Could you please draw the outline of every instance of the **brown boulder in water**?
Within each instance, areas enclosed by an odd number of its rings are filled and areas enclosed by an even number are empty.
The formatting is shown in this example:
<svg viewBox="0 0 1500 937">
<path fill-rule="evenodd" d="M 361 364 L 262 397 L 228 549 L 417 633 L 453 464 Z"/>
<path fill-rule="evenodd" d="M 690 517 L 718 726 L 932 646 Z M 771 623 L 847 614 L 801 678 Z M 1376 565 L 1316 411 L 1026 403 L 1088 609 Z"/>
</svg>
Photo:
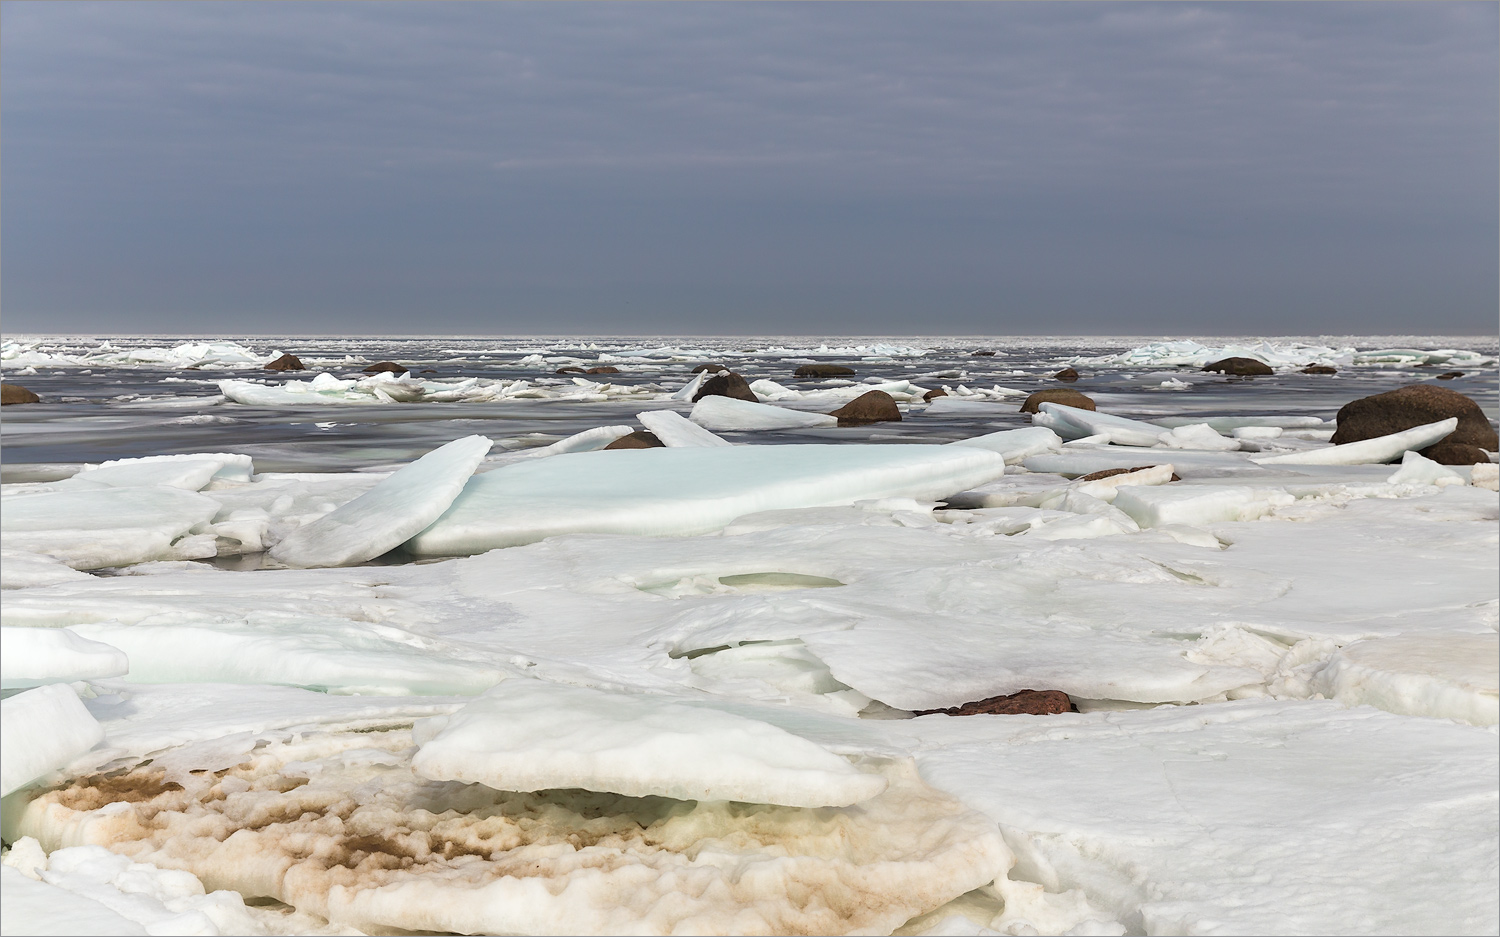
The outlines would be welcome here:
<svg viewBox="0 0 1500 937">
<path fill-rule="evenodd" d="M 615 374 L 620 373 L 619 368 L 612 366 L 595 366 L 587 369 L 584 373 L 589 374 Z"/>
<path fill-rule="evenodd" d="M 1054 374 L 1053 377 L 1056 380 L 1069 383 L 1077 381 L 1079 377 L 1079 373 L 1072 367 L 1067 367 Z"/>
<path fill-rule="evenodd" d="M 573 373 L 582 374 L 587 372 L 582 367 L 572 366 L 565 366 L 556 369 L 554 373 L 559 374 L 568 374 Z"/>
<path fill-rule="evenodd" d="M 693 398 L 693 403 L 707 396 L 722 396 L 752 402 L 759 402 L 758 398 L 752 390 L 744 377 L 737 373 L 729 372 L 710 377 L 702 383 Z"/>
<path fill-rule="evenodd" d="M 938 397 L 949 396 L 946 390 L 940 388 L 937 389 L 926 391 L 923 396 L 924 401 L 929 402 Z"/>
<path fill-rule="evenodd" d="M 1465 372 L 1457 371 L 1449 371 L 1435 376 L 1435 379 L 1440 380 L 1449 380 L 1462 377 Z"/>
<path fill-rule="evenodd" d="M 1421 454 L 1432 461 L 1447 465 L 1467 465 L 1490 463 L 1490 455 L 1480 447 L 1461 443 L 1441 442 L 1421 451 Z"/>
<path fill-rule="evenodd" d="M 264 366 L 267 370 L 282 371 L 296 371 L 307 370 L 298 356 L 287 353 L 268 363 Z"/>
<path fill-rule="evenodd" d="M 839 426 L 854 426 L 887 421 L 901 421 L 902 417 L 894 398 L 888 393 L 878 390 L 870 390 L 829 414 L 838 418 Z"/>
<path fill-rule="evenodd" d="M 1229 375 L 1244 376 L 1270 375 L 1274 373 L 1271 367 L 1263 362 L 1253 358 L 1235 356 L 1208 363 L 1201 369 L 1206 372 L 1221 372 Z"/>
<path fill-rule="evenodd" d="M 988 357 L 997 355 L 995 351 L 983 350 L 976 350 L 971 352 L 971 356 L 979 356 Z"/>
<path fill-rule="evenodd" d="M 648 431 L 635 431 L 612 441 L 603 450 L 641 449 L 666 447 L 655 434 Z"/>
<path fill-rule="evenodd" d="M 1027 397 L 1021 408 L 1021 412 L 1032 413 L 1039 413 L 1039 404 L 1049 402 L 1071 407 L 1093 411 L 1096 407 L 1093 400 L 1079 391 L 1069 388 L 1055 388 L 1036 392 Z"/>
<path fill-rule="evenodd" d="M 1493 451 L 1500 447 L 1500 439 L 1477 403 L 1461 393 L 1431 384 L 1421 383 L 1358 399 L 1344 405 L 1337 413 L 1337 428 L 1330 442 L 1340 444 L 1388 435 L 1453 417 L 1459 419 L 1455 431 L 1433 446 L 1457 442 Z"/>
<path fill-rule="evenodd" d="M 391 361 L 383 361 L 369 365 L 362 370 L 367 373 L 375 373 L 382 372 L 398 374 L 409 373 L 411 369 Z"/>
<path fill-rule="evenodd" d="M 857 373 L 852 369 L 844 366 L 827 364 L 809 364 L 798 367 L 794 373 L 795 378 L 824 378 L 853 376 Z"/>
<path fill-rule="evenodd" d="M 1049 715 L 1076 711 L 1069 696 L 1065 692 L 1053 690 L 1049 691 L 1023 690 L 1013 694 L 966 703 L 956 707 L 931 710 L 916 710 L 917 716 L 940 713 L 952 716 L 961 716 L 985 714 L 1007 715 L 1016 714 Z"/>
<path fill-rule="evenodd" d="M 1337 373 L 1337 368 L 1329 365 L 1311 364 L 1301 370 L 1301 373 L 1307 374 L 1324 375 L 1328 375 Z"/>
<path fill-rule="evenodd" d="M 720 364 L 710 363 L 698 364 L 692 369 L 691 373 L 699 373 L 705 371 L 712 373 L 716 373 L 729 370 L 726 366 Z"/>
<path fill-rule="evenodd" d="M 35 403 L 40 402 L 40 398 L 35 393 L 20 385 L 6 382 L 0 384 L 0 405 Z"/>
</svg>

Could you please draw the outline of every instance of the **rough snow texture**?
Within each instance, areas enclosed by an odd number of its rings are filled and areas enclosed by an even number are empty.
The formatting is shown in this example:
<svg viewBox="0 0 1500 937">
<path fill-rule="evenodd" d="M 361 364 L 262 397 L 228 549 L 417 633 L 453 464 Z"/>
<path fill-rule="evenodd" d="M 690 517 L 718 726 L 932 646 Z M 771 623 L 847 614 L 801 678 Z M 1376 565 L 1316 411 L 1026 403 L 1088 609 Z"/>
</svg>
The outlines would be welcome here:
<svg viewBox="0 0 1500 937">
<path fill-rule="evenodd" d="M 562 533 L 585 532 L 679 535 L 717 530 L 737 517 L 758 511 L 843 504 L 886 497 L 938 498 L 988 481 L 1004 473 L 1004 459 L 993 453 L 958 447 L 916 446 L 804 446 L 689 447 L 569 454 L 538 464 L 516 464 L 474 477 L 444 515 L 407 545 L 417 555 L 461 555 L 532 542 Z"/>
<path fill-rule="evenodd" d="M 884 778 L 862 771 L 814 743 L 776 727 L 728 713 L 658 699 L 527 680 L 507 680 L 455 714 L 419 725 L 414 772 L 430 780 L 476 782 L 499 790 L 522 791 L 573 788 L 638 796 L 656 795 L 683 800 L 728 800 L 802 807 L 849 806 L 880 794 L 887 786 Z"/>
<path fill-rule="evenodd" d="M 451 505 L 491 446 L 491 439 L 475 435 L 456 440 L 430 452 L 377 484 L 369 491 L 285 537 L 271 551 L 272 558 L 289 566 L 302 567 L 351 565 L 385 554 L 427 527 Z"/>
<path fill-rule="evenodd" d="M 0 701 L 0 742 L 5 756 L 0 761 L 0 795 L 7 795 L 61 767 L 99 742 L 103 736 L 103 730 L 68 685 L 54 684 L 28 690 Z"/>
<path fill-rule="evenodd" d="M 815 810 L 724 802 L 700 803 L 574 791 L 515 793 L 416 777 L 408 759 L 410 731 L 310 736 L 307 740 L 267 745 L 226 768 L 170 783 L 148 767 L 121 776 L 86 778 L 32 801 L 8 835 L 32 835 L 46 848 L 100 844 L 136 861 L 192 872 L 207 888 L 231 888 L 245 896 L 270 896 L 347 926 L 465 933 L 808 934 L 881 933 L 1003 875 L 1012 860 L 993 824 L 923 784 L 907 764 L 894 761 L 879 769 L 890 785 L 885 793 L 856 807 Z"/>
<path fill-rule="evenodd" d="M 1368 639 L 1340 648 L 1316 676 L 1313 686 L 1328 697 L 1350 705 L 1371 705 L 1389 712 L 1451 719 L 1482 726 L 1500 723 L 1500 637 L 1495 634 L 1424 634 Z"/>
</svg>

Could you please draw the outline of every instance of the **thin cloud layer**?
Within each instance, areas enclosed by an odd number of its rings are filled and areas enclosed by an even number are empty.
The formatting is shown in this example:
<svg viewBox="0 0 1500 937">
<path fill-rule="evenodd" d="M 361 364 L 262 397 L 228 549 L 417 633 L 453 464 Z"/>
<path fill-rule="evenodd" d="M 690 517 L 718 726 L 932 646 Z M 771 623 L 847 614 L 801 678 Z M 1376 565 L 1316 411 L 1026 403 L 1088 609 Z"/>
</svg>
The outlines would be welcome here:
<svg viewBox="0 0 1500 937">
<path fill-rule="evenodd" d="M 1494 4 L 49 4 L 9 2 L 0 34 L 6 329 L 158 331 L 1060 332 L 1493 331 L 1497 294 L 1497 11 Z"/>
</svg>

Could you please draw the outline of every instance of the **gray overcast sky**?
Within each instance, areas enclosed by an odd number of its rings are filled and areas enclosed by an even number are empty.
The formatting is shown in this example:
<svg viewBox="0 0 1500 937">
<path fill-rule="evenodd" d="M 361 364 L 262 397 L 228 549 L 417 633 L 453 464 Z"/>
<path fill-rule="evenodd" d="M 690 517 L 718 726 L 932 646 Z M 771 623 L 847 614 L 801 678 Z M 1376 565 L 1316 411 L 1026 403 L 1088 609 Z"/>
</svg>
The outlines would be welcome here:
<svg viewBox="0 0 1500 937">
<path fill-rule="evenodd" d="M 400 333 L 1496 333 L 1500 292 L 1500 4 L 1486 3 L 5 3 L 0 6 L 0 259 L 5 331 Z"/>
</svg>

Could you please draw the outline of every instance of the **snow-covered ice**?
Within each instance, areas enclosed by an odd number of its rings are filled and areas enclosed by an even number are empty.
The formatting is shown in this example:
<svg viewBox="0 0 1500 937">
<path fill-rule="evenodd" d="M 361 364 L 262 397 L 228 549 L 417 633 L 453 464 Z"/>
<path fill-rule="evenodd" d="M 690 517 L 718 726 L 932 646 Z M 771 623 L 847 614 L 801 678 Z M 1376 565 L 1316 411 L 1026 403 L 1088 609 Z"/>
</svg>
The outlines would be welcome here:
<svg viewBox="0 0 1500 937">
<path fill-rule="evenodd" d="M 10 627 L 0 627 L 0 686 L 6 689 L 32 687 L 52 683 L 66 683 L 119 676 L 129 672 L 128 656 L 122 651 L 110 645 L 84 638 L 66 629 Z"/>
<path fill-rule="evenodd" d="M 76 692 L 68 684 L 55 683 L 26 690 L 0 701 L 0 740 L 5 754 L 0 761 L 0 795 L 8 795 L 65 765 L 97 744 L 104 737 L 101 727 L 80 701 Z"/>
</svg>

